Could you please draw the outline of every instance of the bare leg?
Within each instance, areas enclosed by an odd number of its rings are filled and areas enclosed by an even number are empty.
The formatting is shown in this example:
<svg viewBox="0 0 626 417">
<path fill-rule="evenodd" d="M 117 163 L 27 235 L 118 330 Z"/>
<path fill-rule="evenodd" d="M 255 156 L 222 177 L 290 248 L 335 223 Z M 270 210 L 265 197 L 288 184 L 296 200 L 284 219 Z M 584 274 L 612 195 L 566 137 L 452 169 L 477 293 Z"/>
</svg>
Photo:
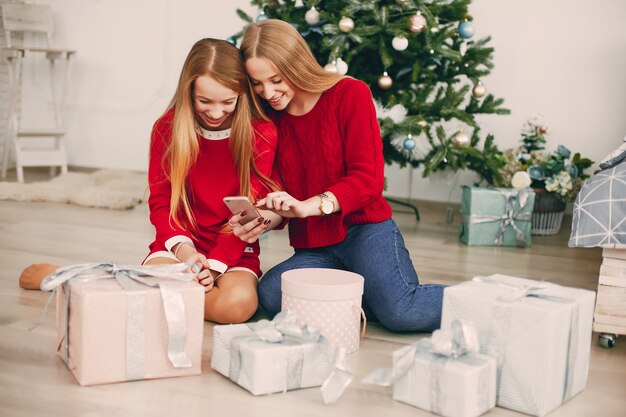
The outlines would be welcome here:
<svg viewBox="0 0 626 417">
<path fill-rule="evenodd" d="M 40 285 L 44 278 L 57 270 L 59 267 L 58 265 L 48 264 L 33 264 L 23 270 L 19 278 L 19 286 L 22 288 L 32 290 L 36 290 L 40 289 Z"/>
<path fill-rule="evenodd" d="M 254 315 L 258 306 L 258 300 L 257 291 L 258 279 L 251 273 L 246 271 L 239 270 L 228 272 L 219 277 L 215 285 L 212 290 L 205 294 L 204 319 L 210 321 L 222 324 L 227 324 L 242 323 L 246 321 Z M 178 262 L 168 258 L 154 258 L 145 263 L 146 265 L 167 264 L 174 264 Z"/>
<path fill-rule="evenodd" d="M 256 277 L 251 273 L 246 271 L 239 270 L 228 272 L 219 277 L 214 288 L 205 295 L 205 312 L 204 316 L 205 320 L 223 324 L 243 323 L 252 317 L 256 312 L 258 305 L 257 287 L 258 281 Z"/>
</svg>

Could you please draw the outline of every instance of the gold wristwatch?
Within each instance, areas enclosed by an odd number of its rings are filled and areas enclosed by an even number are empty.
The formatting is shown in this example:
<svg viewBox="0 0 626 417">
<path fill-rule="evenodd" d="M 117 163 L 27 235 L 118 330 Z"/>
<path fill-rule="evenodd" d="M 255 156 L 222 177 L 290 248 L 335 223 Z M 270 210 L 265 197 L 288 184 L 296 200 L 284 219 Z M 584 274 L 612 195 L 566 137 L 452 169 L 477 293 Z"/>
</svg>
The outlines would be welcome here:
<svg viewBox="0 0 626 417">
<path fill-rule="evenodd" d="M 329 199 L 329 198 L 325 193 L 322 193 L 317 196 L 321 198 L 320 206 L 319 206 L 322 217 L 333 213 L 335 209 L 335 205 L 333 201 Z"/>
</svg>

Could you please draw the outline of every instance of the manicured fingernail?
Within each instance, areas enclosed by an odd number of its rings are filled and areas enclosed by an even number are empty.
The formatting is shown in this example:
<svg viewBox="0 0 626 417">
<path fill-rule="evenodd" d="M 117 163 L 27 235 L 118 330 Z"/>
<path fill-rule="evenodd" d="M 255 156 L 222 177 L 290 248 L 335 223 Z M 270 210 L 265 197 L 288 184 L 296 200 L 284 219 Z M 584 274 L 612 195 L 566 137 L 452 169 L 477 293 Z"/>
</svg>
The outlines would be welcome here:
<svg viewBox="0 0 626 417">
<path fill-rule="evenodd" d="M 271 222 L 271 220 L 270 219 L 266 219 L 264 222 L 265 225 L 269 225 Z"/>
<path fill-rule="evenodd" d="M 260 223 L 264 221 L 264 218 L 263 217 L 259 217 L 257 220 L 259 224 Z"/>
<path fill-rule="evenodd" d="M 245 217 L 247 214 L 247 212 L 246 211 L 242 211 L 240 214 L 241 217 Z"/>
</svg>

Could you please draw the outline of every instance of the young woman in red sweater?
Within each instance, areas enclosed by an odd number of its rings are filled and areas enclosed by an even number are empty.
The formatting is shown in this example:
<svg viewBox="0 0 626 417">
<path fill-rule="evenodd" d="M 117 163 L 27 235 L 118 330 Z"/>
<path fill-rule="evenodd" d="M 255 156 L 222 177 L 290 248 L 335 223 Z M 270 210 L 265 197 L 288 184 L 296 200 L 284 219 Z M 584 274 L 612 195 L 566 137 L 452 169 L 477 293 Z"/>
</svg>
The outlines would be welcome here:
<svg viewBox="0 0 626 417">
<path fill-rule="evenodd" d="M 143 264 L 149 265 L 184 262 L 202 264 L 202 269 L 198 276 L 198 281 L 206 287 L 205 319 L 220 323 L 240 323 L 249 319 L 258 307 L 257 282 L 261 274 L 258 242 L 247 244 L 234 235 L 227 221 L 231 215 L 223 200 L 225 196 L 246 195 L 253 201 L 276 189 L 275 183 L 269 179 L 273 165 L 277 139 L 276 128 L 264 115 L 252 93 L 238 49 L 224 40 L 202 39 L 193 46 L 184 63 L 175 94 L 166 111 L 154 124 L 151 137 L 148 178 L 150 193 L 149 200 L 150 218 L 157 235 Z M 57 266 L 41 264 L 28 267 L 20 278 L 20 286 L 36 289 L 44 277 L 55 270 Z"/>
<path fill-rule="evenodd" d="M 386 327 L 395 331 L 432 331 L 440 326 L 443 286 L 435 284 L 421 285 L 396 224 L 391 218 L 391 209 L 382 195 L 384 183 L 384 163 L 379 126 L 371 93 L 367 85 L 356 79 L 325 73 L 296 29 L 286 22 L 270 19 L 247 27 L 240 47 L 254 91 L 269 104 L 268 113 L 277 126 L 279 139 L 276 155 L 276 166 L 284 191 L 270 193 L 257 204 L 289 219 L 290 244 L 296 249 L 294 255 L 266 273 L 258 286 L 260 303 L 271 317 L 281 308 L 280 278 L 283 271 L 300 268 L 332 268 L 353 271 L 365 278 L 364 310 Z M 254 242 L 268 225 L 247 225 L 233 229 L 246 242 Z M 279 222 L 273 218 L 271 227 Z"/>
</svg>

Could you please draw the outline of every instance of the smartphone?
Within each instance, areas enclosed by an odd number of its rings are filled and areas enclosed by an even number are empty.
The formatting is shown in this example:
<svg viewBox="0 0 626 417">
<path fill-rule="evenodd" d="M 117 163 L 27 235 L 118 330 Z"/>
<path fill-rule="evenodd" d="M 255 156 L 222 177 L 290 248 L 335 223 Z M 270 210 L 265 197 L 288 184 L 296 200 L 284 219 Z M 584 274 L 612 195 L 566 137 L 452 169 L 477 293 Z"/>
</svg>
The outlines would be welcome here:
<svg viewBox="0 0 626 417">
<path fill-rule="evenodd" d="M 258 211 L 246 196 L 227 196 L 229 197 L 224 197 L 223 201 L 233 214 L 239 214 L 244 211 L 246 212 L 246 215 L 240 219 L 239 223 L 242 225 L 246 224 L 262 216 L 260 214 Z"/>
</svg>

